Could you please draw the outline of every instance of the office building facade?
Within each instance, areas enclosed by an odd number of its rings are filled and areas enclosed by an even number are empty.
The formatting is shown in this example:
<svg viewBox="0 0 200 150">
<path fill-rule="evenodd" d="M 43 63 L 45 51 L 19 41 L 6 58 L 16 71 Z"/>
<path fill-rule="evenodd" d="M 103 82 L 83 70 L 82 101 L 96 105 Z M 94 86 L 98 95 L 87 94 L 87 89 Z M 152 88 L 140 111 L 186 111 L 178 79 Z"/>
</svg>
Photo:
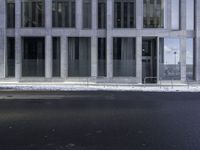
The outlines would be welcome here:
<svg viewBox="0 0 200 150">
<path fill-rule="evenodd" d="M 33 82 L 37 81 L 42 82 L 62 82 L 75 81 L 79 82 L 83 81 L 104 82 L 139 83 L 152 83 L 173 81 L 182 82 L 191 81 L 198 82 L 200 79 L 200 0 L 0 0 L 0 81 Z"/>
</svg>

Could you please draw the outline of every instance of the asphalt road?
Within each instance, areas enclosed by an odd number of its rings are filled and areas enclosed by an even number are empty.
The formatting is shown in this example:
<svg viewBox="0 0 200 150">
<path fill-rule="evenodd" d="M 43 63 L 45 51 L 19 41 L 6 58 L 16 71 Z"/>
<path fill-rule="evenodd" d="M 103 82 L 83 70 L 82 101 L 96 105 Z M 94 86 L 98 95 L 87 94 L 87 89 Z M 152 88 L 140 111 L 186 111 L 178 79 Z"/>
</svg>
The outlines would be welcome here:
<svg viewBox="0 0 200 150">
<path fill-rule="evenodd" d="M 56 93 L 52 92 L 34 93 L 30 92 L 22 93 L 0 92 L 0 150 L 200 150 L 200 93 L 151 93 L 129 92 L 58 92 Z"/>
</svg>

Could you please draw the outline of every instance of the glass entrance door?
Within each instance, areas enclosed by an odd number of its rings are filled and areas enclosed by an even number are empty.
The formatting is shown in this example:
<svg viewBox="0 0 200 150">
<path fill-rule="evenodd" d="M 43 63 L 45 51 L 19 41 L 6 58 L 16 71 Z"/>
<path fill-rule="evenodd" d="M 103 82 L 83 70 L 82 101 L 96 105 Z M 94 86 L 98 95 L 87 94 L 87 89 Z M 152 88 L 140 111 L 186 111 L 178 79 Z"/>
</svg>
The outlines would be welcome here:
<svg viewBox="0 0 200 150">
<path fill-rule="evenodd" d="M 157 41 L 156 38 L 145 38 L 143 39 L 142 48 L 142 82 L 145 83 L 157 83 L 157 43 L 156 45 Z"/>
</svg>

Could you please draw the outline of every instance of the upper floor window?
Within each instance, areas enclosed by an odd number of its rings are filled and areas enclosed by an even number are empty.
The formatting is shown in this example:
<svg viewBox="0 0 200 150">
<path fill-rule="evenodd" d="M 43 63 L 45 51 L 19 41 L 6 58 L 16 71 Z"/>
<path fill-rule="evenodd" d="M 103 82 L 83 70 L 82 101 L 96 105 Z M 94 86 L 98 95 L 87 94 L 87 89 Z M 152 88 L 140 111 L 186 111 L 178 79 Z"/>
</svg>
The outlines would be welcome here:
<svg viewBox="0 0 200 150">
<path fill-rule="evenodd" d="M 7 27 L 10 28 L 14 28 L 15 26 L 15 4 L 14 0 L 7 0 Z"/>
<path fill-rule="evenodd" d="M 145 0 L 143 1 L 144 3 L 144 7 L 143 11 L 144 15 L 143 20 L 144 28 L 164 28 L 164 0 Z"/>
<path fill-rule="evenodd" d="M 98 0 L 98 28 L 101 29 L 106 28 L 106 11 L 107 13 L 106 9 L 107 11 L 106 6 L 106 0 Z"/>
<path fill-rule="evenodd" d="M 178 30 L 180 27 L 179 21 L 180 15 L 179 10 L 180 12 L 180 7 L 179 0 L 172 0 L 171 3 L 171 29 L 176 30 Z"/>
<path fill-rule="evenodd" d="M 53 11 L 52 14 L 52 21 L 53 27 L 69 27 L 67 28 L 75 27 L 75 0 L 53 0 L 52 11 Z"/>
<path fill-rule="evenodd" d="M 186 0 L 186 19 L 187 17 L 186 22 L 186 29 L 189 30 L 194 30 L 194 0 Z"/>
<path fill-rule="evenodd" d="M 91 4 L 91 0 L 83 0 L 83 28 L 91 28 L 91 23 L 92 25 L 91 19 L 92 21 L 92 14 L 91 16 L 92 12 L 91 6 L 92 8 Z"/>
<path fill-rule="evenodd" d="M 114 27 L 117 28 L 135 28 L 136 16 L 136 1 L 134 0 L 114 0 Z"/>
<path fill-rule="evenodd" d="M 22 17 L 22 27 L 44 27 L 44 19 L 45 15 L 43 14 L 45 14 L 44 7 L 44 0 L 22 0 L 22 9 L 21 7 L 22 13 L 21 11 Z"/>
</svg>

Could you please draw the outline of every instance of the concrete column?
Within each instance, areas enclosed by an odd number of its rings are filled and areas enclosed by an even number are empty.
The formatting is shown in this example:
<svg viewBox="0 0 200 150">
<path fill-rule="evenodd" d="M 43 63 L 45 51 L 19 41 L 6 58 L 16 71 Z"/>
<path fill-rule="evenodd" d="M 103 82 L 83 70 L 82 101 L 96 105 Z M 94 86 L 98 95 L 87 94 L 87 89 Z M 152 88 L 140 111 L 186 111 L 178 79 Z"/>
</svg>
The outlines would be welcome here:
<svg viewBox="0 0 200 150">
<path fill-rule="evenodd" d="M 136 29 L 140 30 L 141 29 L 143 28 L 143 1 L 141 0 L 136 0 Z"/>
<path fill-rule="evenodd" d="M 160 37 L 157 37 L 157 82 L 159 82 L 160 78 L 160 59 L 159 61 L 160 57 Z"/>
<path fill-rule="evenodd" d="M 97 51 L 97 45 L 98 47 L 97 37 L 96 36 L 92 36 L 91 43 L 91 76 L 95 78 L 97 77 L 97 54 L 98 56 Z"/>
<path fill-rule="evenodd" d="M 180 51 L 181 51 L 180 55 L 181 71 L 181 81 L 184 81 L 182 82 L 186 81 L 186 38 L 181 38 L 180 41 Z M 181 0 L 181 12 L 180 14 L 181 20 L 180 24 L 181 22 L 181 30 L 184 30 L 186 33 L 186 0 Z"/>
<path fill-rule="evenodd" d="M 108 78 L 112 78 L 113 76 L 113 39 L 112 35 L 113 23 L 113 0 L 107 0 L 107 38 L 106 42 L 107 46 L 106 44 L 107 56 L 107 76 Z"/>
<path fill-rule="evenodd" d="M 52 58 L 52 37 L 48 35 L 45 37 L 45 77 L 48 78 L 52 78 L 52 62 L 53 64 L 52 60 L 53 56 Z"/>
<path fill-rule="evenodd" d="M 21 25 L 21 0 L 15 0 L 15 76 L 16 80 L 19 80 L 21 78 L 22 74 L 22 41 L 20 33 Z"/>
<path fill-rule="evenodd" d="M 136 40 L 136 76 L 139 83 L 142 83 L 142 37 L 137 37 Z"/>
<path fill-rule="evenodd" d="M 61 38 L 61 77 L 64 79 L 66 79 L 68 75 L 68 41 L 67 37 L 63 36 Z"/>
<path fill-rule="evenodd" d="M 113 38 L 111 36 L 107 36 L 107 41 L 106 39 L 107 43 L 106 48 L 107 50 L 107 54 L 106 52 L 107 58 L 107 76 L 108 78 L 112 78 L 113 76 Z"/>
<path fill-rule="evenodd" d="M 47 32 L 51 32 L 50 31 L 52 27 L 52 0 L 45 0 L 45 24 Z M 50 34 L 52 33 L 48 33 L 46 34 Z"/>
<path fill-rule="evenodd" d="M 181 38 L 180 41 L 180 56 L 181 70 L 181 81 L 185 82 L 186 80 L 186 38 Z"/>
<path fill-rule="evenodd" d="M 6 29 L 6 1 L 4 0 L 0 0 L 0 78 L 4 78 L 5 76 L 5 59 L 4 55 L 5 57 L 6 45 L 6 31 L 5 33 Z"/>
<path fill-rule="evenodd" d="M 83 6 L 83 2 L 82 1 L 84 0 L 76 0 L 76 28 L 80 30 L 82 29 L 82 17 L 83 19 L 82 15 L 83 17 L 82 12 Z"/>
<path fill-rule="evenodd" d="M 195 0 L 195 75 L 196 81 L 198 81 L 199 83 L 200 79 L 200 2 L 199 0 Z"/>
<path fill-rule="evenodd" d="M 45 78 L 52 78 L 52 65 L 53 61 L 52 58 L 53 60 L 52 53 L 52 38 L 51 34 L 52 22 L 52 0 L 45 0 L 45 25 L 46 29 L 45 46 Z"/>
<path fill-rule="evenodd" d="M 92 29 L 93 33 L 91 41 L 91 76 L 95 78 L 97 77 L 98 73 L 97 74 L 98 68 L 97 70 L 98 66 L 97 68 L 98 64 L 97 66 L 98 59 L 97 61 L 98 49 L 98 45 L 97 30 L 97 17 L 98 19 L 97 14 L 97 0 L 92 0 Z"/>
</svg>

